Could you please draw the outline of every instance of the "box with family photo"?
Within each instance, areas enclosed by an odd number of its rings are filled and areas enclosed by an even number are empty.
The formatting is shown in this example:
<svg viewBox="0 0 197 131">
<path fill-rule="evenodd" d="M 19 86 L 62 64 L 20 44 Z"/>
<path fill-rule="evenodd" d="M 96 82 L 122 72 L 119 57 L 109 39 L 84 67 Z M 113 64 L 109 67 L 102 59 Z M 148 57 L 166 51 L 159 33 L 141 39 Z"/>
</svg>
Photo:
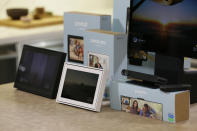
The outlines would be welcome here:
<svg viewBox="0 0 197 131">
<path fill-rule="evenodd" d="M 122 111 L 137 115 L 142 116 L 149 118 L 157 119 L 162 120 L 163 110 L 162 104 L 160 103 L 153 102 L 140 99 L 138 99 L 130 97 L 121 96 L 121 109 Z"/>
<path fill-rule="evenodd" d="M 111 30 L 111 16 L 109 15 L 98 14 L 79 12 L 66 12 L 64 15 L 64 51 L 69 54 L 66 60 L 66 61 L 71 62 L 73 62 L 79 64 L 84 64 L 84 53 L 86 49 L 84 48 L 85 42 L 83 41 L 84 39 L 86 30 L 91 29 L 96 29 Z"/>
<path fill-rule="evenodd" d="M 113 109 L 121 111 L 127 112 L 132 115 L 133 114 L 150 118 L 161 120 L 172 123 L 175 123 L 181 121 L 187 120 L 189 119 L 190 99 L 190 92 L 188 91 L 165 92 L 164 92 L 159 89 L 154 89 L 149 86 L 151 85 L 141 85 L 131 81 L 113 81 L 110 88 L 110 107 Z"/>
</svg>

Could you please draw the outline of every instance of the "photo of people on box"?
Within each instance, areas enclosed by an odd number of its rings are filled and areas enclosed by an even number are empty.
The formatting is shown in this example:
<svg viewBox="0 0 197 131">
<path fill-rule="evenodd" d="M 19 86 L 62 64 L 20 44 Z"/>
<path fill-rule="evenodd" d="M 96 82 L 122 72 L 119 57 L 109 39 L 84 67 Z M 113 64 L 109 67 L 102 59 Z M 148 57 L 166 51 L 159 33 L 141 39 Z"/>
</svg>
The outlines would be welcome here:
<svg viewBox="0 0 197 131">
<path fill-rule="evenodd" d="M 78 36 L 74 36 L 68 35 L 68 57 L 69 61 L 80 62 L 78 63 L 83 63 L 84 57 L 84 42 L 83 37 Z"/>
<path fill-rule="evenodd" d="M 128 97 L 122 97 L 121 101 L 121 105 L 122 111 L 129 112 L 130 110 L 129 111 L 130 103 L 130 98 Z"/>
<path fill-rule="evenodd" d="M 88 57 L 89 61 L 88 65 L 91 67 L 102 69 L 104 69 L 107 75 L 107 80 L 109 77 L 109 56 L 95 53 L 88 52 Z"/>
<path fill-rule="evenodd" d="M 128 97 L 122 96 L 121 99 L 121 103 L 122 111 L 129 112 L 127 113 L 137 114 L 137 115 L 146 117 L 156 119 L 162 120 L 162 104 L 158 103 L 156 103 L 152 102 L 139 99 L 136 99 Z"/>
</svg>

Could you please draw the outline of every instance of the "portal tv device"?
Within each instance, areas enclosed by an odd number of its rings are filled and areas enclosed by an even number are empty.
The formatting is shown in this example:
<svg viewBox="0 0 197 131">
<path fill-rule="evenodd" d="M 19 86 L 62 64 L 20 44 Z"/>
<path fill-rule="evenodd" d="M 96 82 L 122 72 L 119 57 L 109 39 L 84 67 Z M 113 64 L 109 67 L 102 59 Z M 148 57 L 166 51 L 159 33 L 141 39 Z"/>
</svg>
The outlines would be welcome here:
<svg viewBox="0 0 197 131">
<path fill-rule="evenodd" d="M 157 76 L 155 76 L 151 75 L 138 72 L 128 70 L 124 69 L 123 69 L 121 73 L 122 73 L 122 75 L 130 77 L 134 79 L 140 80 L 141 81 L 145 83 L 152 83 L 154 85 L 164 85 L 168 83 L 168 80 L 164 78 Z"/>
<path fill-rule="evenodd" d="M 68 64 L 70 63 L 65 63 L 64 66 L 62 75 L 56 100 L 56 102 L 69 105 L 94 111 L 100 112 L 101 106 L 102 101 L 105 88 L 106 80 L 106 76 L 104 72 L 104 70 L 95 68 L 86 67 L 78 65 Z"/>
<path fill-rule="evenodd" d="M 62 71 L 64 63 L 66 58 L 66 54 L 62 52 L 59 52 L 41 48 L 34 47 L 32 46 L 24 45 L 21 58 L 16 77 L 14 87 L 20 90 L 28 92 L 45 97 L 53 99 L 56 98 L 57 93 L 61 76 Z"/>
</svg>

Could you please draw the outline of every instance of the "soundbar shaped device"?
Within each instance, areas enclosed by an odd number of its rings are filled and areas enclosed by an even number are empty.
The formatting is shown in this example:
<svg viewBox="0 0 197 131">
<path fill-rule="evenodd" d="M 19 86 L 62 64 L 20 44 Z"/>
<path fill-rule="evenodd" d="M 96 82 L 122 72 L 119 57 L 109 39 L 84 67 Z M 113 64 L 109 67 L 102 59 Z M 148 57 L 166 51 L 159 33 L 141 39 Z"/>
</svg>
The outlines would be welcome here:
<svg viewBox="0 0 197 131">
<path fill-rule="evenodd" d="M 130 77 L 136 80 L 136 79 L 144 82 L 145 83 L 151 83 L 155 85 L 164 85 L 168 83 L 168 80 L 164 78 L 157 76 L 155 76 L 147 74 L 137 72 L 124 69 L 122 71 L 122 75 Z"/>
</svg>

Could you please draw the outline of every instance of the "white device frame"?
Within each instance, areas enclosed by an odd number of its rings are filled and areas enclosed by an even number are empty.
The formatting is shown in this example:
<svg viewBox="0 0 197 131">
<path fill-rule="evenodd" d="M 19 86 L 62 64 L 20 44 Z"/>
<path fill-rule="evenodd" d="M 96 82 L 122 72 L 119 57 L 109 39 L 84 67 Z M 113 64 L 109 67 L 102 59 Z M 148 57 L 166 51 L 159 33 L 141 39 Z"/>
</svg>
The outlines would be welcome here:
<svg viewBox="0 0 197 131">
<path fill-rule="evenodd" d="M 100 112 L 102 101 L 104 93 L 106 82 L 106 78 L 104 70 L 88 67 L 83 66 L 79 65 L 76 65 L 68 63 L 65 62 L 61 78 L 60 82 L 57 97 L 55 102 L 65 104 L 73 106 L 90 110 L 98 112 Z M 94 97 L 93 104 L 89 104 L 84 102 L 82 102 L 70 99 L 61 97 L 64 85 L 65 77 L 66 77 L 67 69 L 75 70 L 77 71 L 86 72 L 90 73 L 97 74 L 99 75 L 96 88 Z"/>
</svg>

